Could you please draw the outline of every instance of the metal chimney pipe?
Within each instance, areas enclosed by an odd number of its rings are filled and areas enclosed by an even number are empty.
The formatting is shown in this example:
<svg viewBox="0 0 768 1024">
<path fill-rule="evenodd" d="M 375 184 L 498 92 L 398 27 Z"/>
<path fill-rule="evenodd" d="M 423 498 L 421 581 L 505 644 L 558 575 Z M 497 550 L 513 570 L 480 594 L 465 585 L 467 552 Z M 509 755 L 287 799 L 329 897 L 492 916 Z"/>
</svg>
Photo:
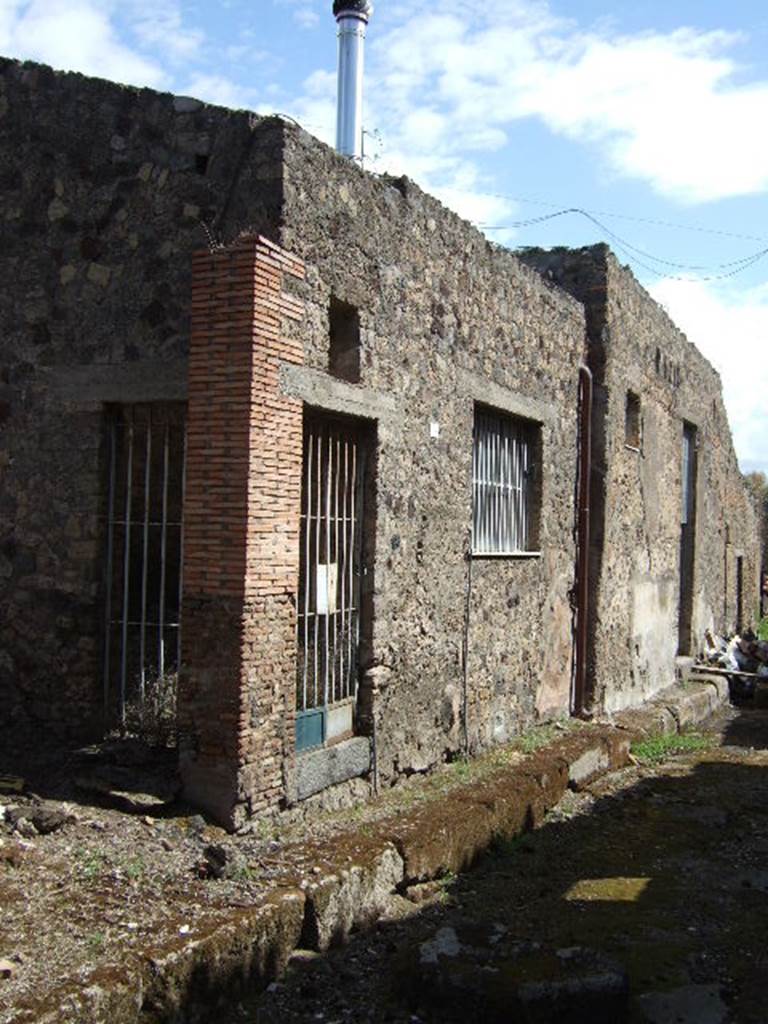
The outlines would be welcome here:
<svg viewBox="0 0 768 1024">
<path fill-rule="evenodd" d="M 342 155 L 358 160 L 362 159 L 362 98 L 365 30 L 373 11 L 372 3 L 367 0 L 334 0 L 333 11 L 338 27 L 338 80 L 336 149 Z"/>
</svg>

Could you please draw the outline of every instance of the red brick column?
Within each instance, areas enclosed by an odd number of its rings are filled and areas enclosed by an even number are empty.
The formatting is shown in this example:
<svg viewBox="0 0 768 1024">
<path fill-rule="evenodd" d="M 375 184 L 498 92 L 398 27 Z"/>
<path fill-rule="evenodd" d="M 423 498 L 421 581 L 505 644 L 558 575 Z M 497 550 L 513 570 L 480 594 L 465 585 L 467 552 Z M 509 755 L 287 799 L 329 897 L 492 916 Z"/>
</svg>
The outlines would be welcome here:
<svg viewBox="0 0 768 1024">
<path fill-rule="evenodd" d="M 285 275 L 304 277 L 303 264 L 264 238 L 249 237 L 222 251 L 196 253 L 193 258 L 187 462 L 184 522 L 182 661 L 179 684 L 180 765 L 186 796 L 228 827 L 238 827 L 249 815 L 279 803 L 284 795 L 286 759 L 293 759 L 296 655 L 295 610 L 298 584 L 302 430 L 302 403 L 279 394 L 279 364 L 304 362 L 301 342 L 284 337 L 284 318 L 301 319 L 302 305 L 283 291 Z"/>
</svg>

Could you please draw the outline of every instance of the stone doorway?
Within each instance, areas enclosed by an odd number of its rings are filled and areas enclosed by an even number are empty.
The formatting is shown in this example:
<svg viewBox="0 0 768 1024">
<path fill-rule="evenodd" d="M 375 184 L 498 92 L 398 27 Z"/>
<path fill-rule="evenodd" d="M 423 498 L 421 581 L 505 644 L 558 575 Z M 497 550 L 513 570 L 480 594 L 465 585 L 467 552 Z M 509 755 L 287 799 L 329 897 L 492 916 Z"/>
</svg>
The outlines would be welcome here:
<svg viewBox="0 0 768 1024">
<path fill-rule="evenodd" d="M 682 444 L 682 497 L 681 508 L 679 606 L 678 639 L 678 654 L 684 656 L 691 655 L 693 602 L 695 563 L 696 497 L 697 479 L 697 429 L 691 424 L 684 422 Z"/>
<path fill-rule="evenodd" d="M 365 518 L 364 504 L 368 449 L 365 425 L 352 418 L 337 418 L 310 411 L 305 416 L 300 545 L 300 563 L 297 617 L 296 752 L 344 739 L 353 735 L 359 675 L 359 652 L 362 622 L 362 585 Z"/>
</svg>

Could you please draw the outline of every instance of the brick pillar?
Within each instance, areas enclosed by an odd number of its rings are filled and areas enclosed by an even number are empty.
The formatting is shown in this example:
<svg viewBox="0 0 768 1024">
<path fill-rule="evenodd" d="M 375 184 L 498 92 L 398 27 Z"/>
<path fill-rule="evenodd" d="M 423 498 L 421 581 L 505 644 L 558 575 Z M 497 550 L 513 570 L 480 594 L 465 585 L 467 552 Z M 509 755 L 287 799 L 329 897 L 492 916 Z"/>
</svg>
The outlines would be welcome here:
<svg viewBox="0 0 768 1024">
<path fill-rule="evenodd" d="M 303 278 L 303 264 L 262 237 L 248 237 L 221 251 L 196 253 L 193 257 L 187 464 L 184 522 L 182 661 L 179 684 L 180 765 L 186 797 L 230 828 L 238 827 L 250 815 L 278 804 L 284 795 L 285 761 L 294 757 L 296 646 L 295 614 L 299 563 L 299 526 L 302 447 L 302 402 L 281 396 L 278 379 L 280 362 L 303 363 L 302 344 L 284 336 L 285 318 L 300 320 L 302 305 L 282 291 L 286 274 Z"/>
</svg>

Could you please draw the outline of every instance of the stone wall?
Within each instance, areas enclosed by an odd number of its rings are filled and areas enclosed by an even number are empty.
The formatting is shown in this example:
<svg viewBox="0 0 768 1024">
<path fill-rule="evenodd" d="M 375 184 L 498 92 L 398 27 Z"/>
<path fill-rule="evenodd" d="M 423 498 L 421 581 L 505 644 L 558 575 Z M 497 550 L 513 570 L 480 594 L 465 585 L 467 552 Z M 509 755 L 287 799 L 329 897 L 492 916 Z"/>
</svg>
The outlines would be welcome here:
<svg viewBox="0 0 768 1024">
<path fill-rule="evenodd" d="M 591 682 L 596 702 L 609 709 L 633 704 L 673 679 L 677 646 L 681 432 L 683 421 L 697 425 L 699 442 L 698 513 L 692 633 L 729 628 L 736 619 L 735 564 L 741 557 L 750 618 L 755 566 L 754 524 L 735 463 L 716 374 L 605 248 L 527 255 L 535 270 L 496 246 L 408 181 L 366 174 L 293 125 L 3 60 L 0 64 L 0 171 L 5 239 L 0 259 L 8 287 L 0 298 L 3 359 L 0 369 L 0 531 L 0 706 L 7 721 L 41 723 L 80 735 L 103 727 L 101 690 L 107 457 L 103 425 L 108 403 L 191 400 L 190 461 L 180 725 L 187 791 L 228 823 L 295 796 L 293 736 L 300 410 L 348 416 L 365 425 L 371 451 L 363 574 L 362 674 L 357 729 L 372 741 L 376 774 L 381 783 L 508 738 L 538 720 L 568 714 L 571 687 L 578 370 L 586 343 L 595 381 L 592 565 Z M 471 557 L 473 422 L 478 404 L 536 423 L 537 548 L 524 557 Z M 355 352 L 331 352 L 332 318 L 340 313 L 360 332 Z M 642 444 L 624 445 L 626 390 L 641 399 Z M 231 296 L 210 292 L 220 270 L 254 260 Z M 192 295 L 192 253 L 208 246 L 198 265 L 202 290 Z M 195 357 L 189 359 L 191 310 L 198 311 Z M 360 738 L 351 761 L 368 759 L 368 743 Z M 242 318 L 229 312 L 230 301 L 244 302 Z"/>
<path fill-rule="evenodd" d="M 366 590 L 371 609 L 364 640 L 365 669 L 358 728 L 375 736 L 380 779 L 426 768 L 463 748 L 466 705 L 469 749 L 506 739 L 538 718 L 567 713 L 571 665 L 571 615 L 577 371 L 585 334 L 582 309 L 405 180 L 377 180 L 291 126 L 178 98 L 2 61 L 0 116 L 3 215 L 9 240 L 1 255 L 5 276 L 18 285 L 4 292 L 0 309 L 4 334 L 3 425 L 3 649 L 0 686 L 4 715 L 81 733 L 102 727 L 101 664 L 105 530 L 106 456 L 102 418 L 109 402 L 183 400 L 187 397 L 192 251 L 255 230 L 307 263 L 306 279 L 291 286 L 304 311 L 287 338 L 305 351 L 306 367 L 283 361 L 283 398 L 359 417 L 373 427 L 376 495 L 368 540 Z M 234 681 L 230 701 L 205 739 L 205 701 L 188 674 L 182 678 L 182 733 L 190 766 L 205 747 L 222 770 L 207 764 L 213 803 L 257 807 L 290 793 L 290 701 L 278 686 L 273 709 L 257 708 L 256 719 L 282 714 L 283 780 L 258 778 L 257 759 L 276 754 L 249 744 L 241 728 L 246 695 L 259 670 L 230 655 L 243 628 L 240 610 L 201 611 L 211 595 L 193 594 L 189 578 L 184 616 L 196 623 L 184 646 L 210 685 L 218 663 Z M 521 559 L 476 559 L 469 563 L 473 415 L 478 401 L 542 424 L 540 555 Z M 360 311 L 361 369 L 358 383 L 343 382 L 328 372 L 330 297 Z M 281 584 L 271 636 L 283 635 L 292 589 Z M 291 665 L 250 639 L 266 663 Z M 192 413 L 199 432 L 206 416 Z"/>
<path fill-rule="evenodd" d="M 204 221 L 217 238 L 227 240 L 248 227 L 274 237 L 280 204 L 281 123 L 205 105 L 192 99 L 125 87 L 35 65 L 0 60 L 0 188 L 2 192 L 0 265 L 6 284 L 0 296 L 0 468 L 0 703 L 4 720 L 48 725 L 66 733 L 95 734 L 102 728 L 101 664 L 107 475 L 104 415 L 105 403 L 185 399 L 189 334 L 191 253 L 207 243 Z"/>
<path fill-rule="evenodd" d="M 754 621 L 757 590 L 757 532 L 754 514 L 741 479 L 730 436 L 718 374 L 605 245 L 581 250 L 526 251 L 524 258 L 586 304 L 589 328 L 589 360 L 595 379 L 592 509 L 591 688 L 596 705 L 610 711 L 636 704 L 675 680 L 680 588 L 683 423 L 696 427 L 698 466 L 690 653 L 699 652 L 707 628 L 727 634 L 736 628 L 736 558 L 743 557 L 744 626 Z M 628 445 L 625 431 L 627 392 L 640 399 L 640 443 Z"/>
<path fill-rule="evenodd" d="M 300 392 L 312 402 L 373 419 L 377 424 L 376 517 L 372 560 L 372 633 L 362 702 L 373 707 L 380 779 L 425 769 L 462 748 L 465 691 L 463 665 L 465 637 L 468 651 L 466 698 L 470 750 L 508 739 L 540 718 L 568 714 L 571 673 L 571 611 L 568 598 L 574 575 L 573 505 L 576 459 L 578 365 L 583 351 L 584 324 L 582 308 L 405 179 L 374 179 L 300 131 L 286 133 L 285 206 L 280 243 L 307 263 L 307 278 L 298 291 L 305 304 L 305 359 L 317 388 Z M 478 401 L 542 423 L 540 555 L 527 558 L 469 558 L 473 413 Z M 329 310 L 332 297 L 359 310 L 361 343 L 360 382 L 354 385 L 333 382 L 329 368 Z"/>
</svg>

